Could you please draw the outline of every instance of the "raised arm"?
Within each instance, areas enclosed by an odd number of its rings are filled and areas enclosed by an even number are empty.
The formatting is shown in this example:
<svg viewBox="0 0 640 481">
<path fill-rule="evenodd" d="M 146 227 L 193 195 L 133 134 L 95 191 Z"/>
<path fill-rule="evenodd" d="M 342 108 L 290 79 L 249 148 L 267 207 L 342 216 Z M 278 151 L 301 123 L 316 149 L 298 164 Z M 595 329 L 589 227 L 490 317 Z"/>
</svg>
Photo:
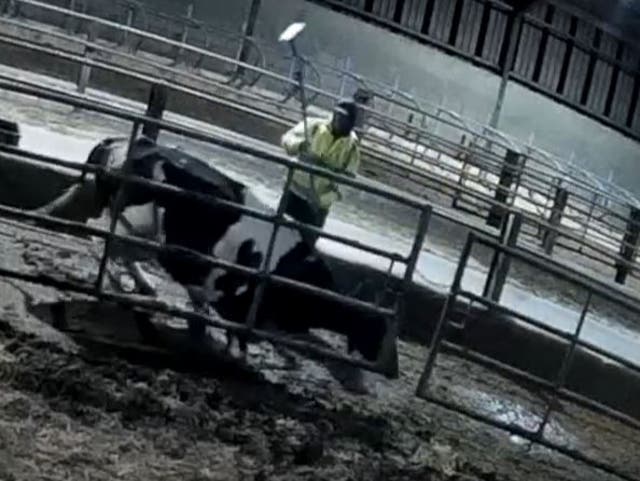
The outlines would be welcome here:
<svg viewBox="0 0 640 481">
<path fill-rule="evenodd" d="M 305 141 L 304 130 L 304 122 L 301 121 L 283 135 L 281 139 L 281 144 L 284 149 L 288 155 L 296 155 L 299 153 L 300 145 Z"/>
</svg>

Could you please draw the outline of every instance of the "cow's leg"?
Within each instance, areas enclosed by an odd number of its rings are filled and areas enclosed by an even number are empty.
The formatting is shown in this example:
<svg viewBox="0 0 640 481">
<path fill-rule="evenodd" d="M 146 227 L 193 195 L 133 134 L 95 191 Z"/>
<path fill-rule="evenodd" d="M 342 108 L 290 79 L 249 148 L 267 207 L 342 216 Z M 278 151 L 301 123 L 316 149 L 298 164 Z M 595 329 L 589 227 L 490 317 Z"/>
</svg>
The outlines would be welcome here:
<svg viewBox="0 0 640 481">
<path fill-rule="evenodd" d="M 202 287 L 191 285 L 185 287 L 193 306 L 195 313 L 205 315 L 209 314 L 209 302 Z M 206 328 L 207 324 L 204 320 L 198 319 L 188 319 L 187 322 L 189 335 L 193 341 L 204 341 L 206 334 Z"/>
<path fill-rule="evenodd" d="M 127 270 L 134 280 L 136 285 L 142 294 L 156 297 L 157 291 L 154 285 L 149 276 L 142 268 L 139 262 L 131 261 L 125 261 L 125 266 Z"/>
<path fill-rule="evenodd" d="M 362 369 L 356 366 L 347 365 L 343 365 L 339 372 L 339 376 L 336 376 L 344 388 L 348 391 L 354 394 L 368 394 L 370 393 L 367 385 L 365 373 Z M 348 339 L 346 351 L 348 355 L 356 358 L 363 359 L 363 358 L 355 349 L 351 340 Z"/>
<path fill-rule="evenodd" d="M 115 234 L 137 237 L 149 238 L 157 241 L 160 237 L 160 215 L 158 207 L 154 204 L 150 203 L 141 206 L 131 207 L 127 210 L 127 215 L 121 213 L 116 224 Z M 156 297 L 157 291 L 148 273 L 143 270 L 140 260 L 151 260 L 148 249 L 129 245 L 117 241 L 112 244 L 112 252 L 114 256 L 124 259 L 125 268 L 134 280 L 137 288 L 144 294 Z"/>
<path fill-rule="evenodd" d="M 90 218 L 96 218 L 100 216 L 104 206 L 100 204 L 96 189 L 96 183 L 92 180 L 85 180 L 85 181 L 73 184 L 69 187 L 59 196 L 47 204 L 36 209 L 35 212 L 45 215 L 85 223 Z"/>
</svg>

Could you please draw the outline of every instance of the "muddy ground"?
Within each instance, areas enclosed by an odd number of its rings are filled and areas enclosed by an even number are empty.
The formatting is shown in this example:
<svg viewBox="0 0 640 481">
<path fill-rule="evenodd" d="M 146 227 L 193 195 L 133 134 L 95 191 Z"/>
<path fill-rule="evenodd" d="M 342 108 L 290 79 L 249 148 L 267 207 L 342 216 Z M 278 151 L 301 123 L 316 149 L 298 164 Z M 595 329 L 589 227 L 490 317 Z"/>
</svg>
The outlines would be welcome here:
<svg viewBox="0 0 640 481">
<path fill-rule="evenodd" d="M 369 396 L 350 394 L 333 375 L 345 368 L 286 353 L 296 360 L 294 368 L 286 368 L 282 352 L 265 343 L 251 346 L 248 369 L 224 370 L 208 376 L 173 370 L 162 365 L 128 361 L 107 350 L 88 348 L 55 330 L 36 316 L 28 305 L 78 297 L 32 285 L 2 279 L 0 287 L 0 480 L 139 480 L 410 480 L 557 480 L 606 481 L 620 478 L 476 421 L 416 397 L 415 390 L 427 353 L 423 347 L 400 342 L 401 379 L 392 381 L 373 376 L 368 379 Z M 535 430 L 546 406 L 542 394 L 454 357 L 439 356 L 430 392 L 440 400 L 449 400 L 497 419 Z M 557 403 L 546 432 L 546 437 L 635 478 L 640 480 L 640 434 L 629 427 L 565 403 Z M 38 272 L 85 282 L 95 277 L 97 244 L 57 234 L 45 237 L 39 230 L 3 223 L 0 227 L 0 265 L 30 274 Z M 109 326 L 127 311 L 86 320 L 102 327 Z M 182 293 L 163 278 L 160 291 L 183 303 Z"/>
</svg>

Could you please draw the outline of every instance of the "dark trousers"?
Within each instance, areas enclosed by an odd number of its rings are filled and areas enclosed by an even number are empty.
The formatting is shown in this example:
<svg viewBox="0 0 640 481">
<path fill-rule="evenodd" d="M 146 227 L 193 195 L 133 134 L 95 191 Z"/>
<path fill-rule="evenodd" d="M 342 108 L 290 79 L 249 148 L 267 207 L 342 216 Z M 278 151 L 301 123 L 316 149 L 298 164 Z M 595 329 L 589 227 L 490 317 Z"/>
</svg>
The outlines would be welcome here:
<svg viewBox="0 0 640 481">
<path fill-rule="evenodd" d="M 290 191 L 285 212 L 299 222 L 312 225 L 313 226 L 322 229 L 324 225 L 329 212 L 330 211 L 318 208 L 305 199 L 294 192 Z M 319 235 L 309 232 L 301 232 L 303 238 L 313 247 L 317 241 Z"/>
</svg>

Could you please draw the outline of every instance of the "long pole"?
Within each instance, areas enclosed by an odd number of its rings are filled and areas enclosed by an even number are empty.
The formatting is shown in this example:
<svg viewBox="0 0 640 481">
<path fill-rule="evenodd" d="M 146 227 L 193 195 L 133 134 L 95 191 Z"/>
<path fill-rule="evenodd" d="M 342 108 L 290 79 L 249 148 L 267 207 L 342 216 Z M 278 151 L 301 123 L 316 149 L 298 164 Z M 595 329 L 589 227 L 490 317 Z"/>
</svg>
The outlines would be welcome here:
<svg viewBox="0 0 640 481">
<path fill-rule="evenodd" d="M 300 99 L 303 121 L 305 141 L 308 143 L 309 139 L 307 115 L 307 104 L 304 74 L 304 62 L 298 53 L 294 41 L 290 41 L 290 45 L 295 61 L 298 65 L 298 68 L 295 74 L 297 76 Z"/>
</svg>

